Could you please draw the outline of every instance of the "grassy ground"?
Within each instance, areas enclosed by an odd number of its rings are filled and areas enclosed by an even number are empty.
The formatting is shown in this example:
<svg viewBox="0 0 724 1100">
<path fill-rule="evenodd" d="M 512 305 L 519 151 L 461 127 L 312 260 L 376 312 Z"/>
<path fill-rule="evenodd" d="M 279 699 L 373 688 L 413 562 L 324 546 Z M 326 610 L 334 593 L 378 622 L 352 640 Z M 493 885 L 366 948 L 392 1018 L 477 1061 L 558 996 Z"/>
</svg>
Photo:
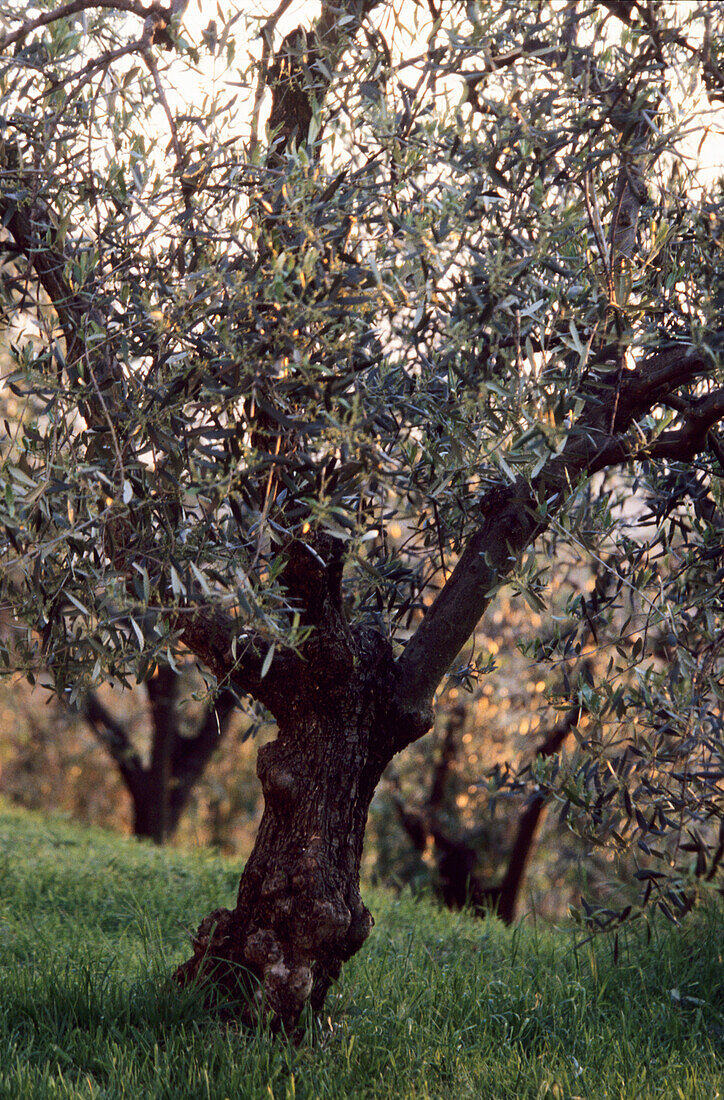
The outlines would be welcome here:
<svg viewBox="0 0 724 1100">
<path fill-rule="evenodd" d="M 168 1098 L 174 1100 L 291 1100 L 295 1098 L 568 1098 L 713 1098 L 724 1094 L 724 913 L 700 913 L 682 934 L 657 926 L 648 944 L 639 934 L 626 937 L 615 965 L 610 941 L 576 948 L 572 933 L 503 928 L 496 922 L 454 916 L 423 903 L 374 893 L 369 899 L 378 924 L 362 953 L 348 965 L 322 1022 L 296 1047 L 264 1034 L 246 1035 L 208 1021 L 193 994 L 179 995 L 166 976 L 186 952 L 186 933 L 209 909 L 233 900 L 238 868 L 209 856 L 160 851 L 55 820 L 7 811 L 0 813 L 0 1098 L 11 1100 L 55 1098 Z"/>
</svg>

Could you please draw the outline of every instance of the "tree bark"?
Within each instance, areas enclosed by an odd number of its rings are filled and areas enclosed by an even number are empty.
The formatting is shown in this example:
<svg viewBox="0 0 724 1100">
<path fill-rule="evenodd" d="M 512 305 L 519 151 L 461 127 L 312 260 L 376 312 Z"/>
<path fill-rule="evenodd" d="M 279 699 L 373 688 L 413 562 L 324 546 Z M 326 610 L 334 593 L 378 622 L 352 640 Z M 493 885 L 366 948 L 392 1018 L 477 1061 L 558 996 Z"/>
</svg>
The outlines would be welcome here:
<svg viewBox="0 0 724 1100">
<path fill-rule="evenodd" d="M 351 663 L 341 651 L 339 663 L 348 665 L 348 674 L 331 679 L 328 662 L 312 662 L 290 691 L 289 705 L 280 710 L 278 739 L 260 750 L 257 769 L 266 805 L 254 849 L 243 873 L 235 910 L 216 910 L 203 921 L 193 942 L 194 956 L 176 972 L 183 985 L 194 978 L 206 983 L 210 992 L 247 1000 L 242 1016 L 249 1024 L 261 1013 L 268 1013 L 274 1024 L 293 1029 L 306 1003 L 320 1009 L 331 981 L 338 976 L 342 963 L 360 949 L 374 923 L 360 896 L 359 870 L 369 805 L 376 786 L 392 754 L 389 723 L 395 719 L 389 705 L 393 666 L 391 646 L 373 631 L 360 630 L 350 639 Z"/>
<path fill-rule="evenodd" d="M 151 759 L 146 775 L 145 811 L 151 831 L 142 833 L 135 827 L 135 834 L 150 836 L 156 843 L 163 844 L 172 833 L 171 819 L 172 755 L 177 736 L 178 716 L 176 712 L 176 699 L 178 676 L 169 666 L 159 666 L 155 675 L 147 681 L 146 686 L 149 697 L 153 727 Z M 138 812 L 138 807 L 134 800 L 134 809 Z"/>
</svg>

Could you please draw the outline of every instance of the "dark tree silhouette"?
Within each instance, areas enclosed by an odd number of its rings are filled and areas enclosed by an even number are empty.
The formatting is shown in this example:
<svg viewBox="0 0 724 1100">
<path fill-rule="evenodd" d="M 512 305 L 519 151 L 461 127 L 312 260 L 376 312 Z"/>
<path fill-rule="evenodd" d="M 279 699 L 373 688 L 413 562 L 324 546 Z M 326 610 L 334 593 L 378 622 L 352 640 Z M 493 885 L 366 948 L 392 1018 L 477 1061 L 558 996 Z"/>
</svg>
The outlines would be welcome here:
<svg viewBox="0 0 724 1100">
<path fill-rule="evenodd" d="M 218 745 L 237 706 L 237 701 L 232 691 L 224 690 L 203 712 L 192 735 L 182 733 L 179 705 L 180 675 L 168 667 L 160 666 L 155 675 L 146 681 L 152 730 L 150 760 L 146 766 L 134 744 L 132 732 L 110 712 L 95 692 L 88 692 L 79 703 L 79 710 L 100 743 L 112 758 L 132 800 L 134 835 L 162 844 L 173 836 L 192 792 Z"/>
</svg>

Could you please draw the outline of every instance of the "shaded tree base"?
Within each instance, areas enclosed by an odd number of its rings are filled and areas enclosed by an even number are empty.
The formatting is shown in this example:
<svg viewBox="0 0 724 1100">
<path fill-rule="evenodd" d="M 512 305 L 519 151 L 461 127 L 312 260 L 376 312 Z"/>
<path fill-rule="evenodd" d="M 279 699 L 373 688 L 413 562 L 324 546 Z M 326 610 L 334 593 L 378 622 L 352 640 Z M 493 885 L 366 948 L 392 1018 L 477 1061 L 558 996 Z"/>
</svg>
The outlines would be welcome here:
<svg viewBox="0 0 724 1100">
<path fill-rule="evenodd" d="M 207 1008 L 251 1028 L 263 1023 L 275 1030 L 292 1031 L 297 1028 L 301 1014 L 308 1003 L 315 1013 L 321 1010 L 330 986 L 339 976 L 342 963 L 359 949 L 371 930 L 374 920 L 363 905 L 357 919 L 351 920 L 335 950 L 324 950 L 320 941 L 327 940 L 328 947 L 336 939 L 323 921 L 315 926 L 299 921 L 295 926 L 295 942 L 284 942 L 272 929 L 255 927 L 255 922 L 243 922 L 238 912 L 220 908 L 205 917 L 192 941 L 193 955 L 175 971 L 173 978 L 183 988 L 195 982 L 200 988 Z"/>
</svg>

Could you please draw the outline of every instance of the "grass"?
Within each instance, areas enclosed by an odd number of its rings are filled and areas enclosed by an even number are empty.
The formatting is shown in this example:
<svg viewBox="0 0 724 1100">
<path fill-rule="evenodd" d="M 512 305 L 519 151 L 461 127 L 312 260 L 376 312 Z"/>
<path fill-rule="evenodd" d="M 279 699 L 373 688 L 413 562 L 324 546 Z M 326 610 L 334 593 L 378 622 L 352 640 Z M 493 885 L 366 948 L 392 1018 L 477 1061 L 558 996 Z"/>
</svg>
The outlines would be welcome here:
<svg viewBox="0 0 724 1100">
<path fill-rule="evenodd" d="M 194 993 L 178 993 L 167 974 L 187 953 L 186 933 L 210 908 L 233 901 L 239 867 L 209 855 L 159 850 L 56 820 L 5 810 L 0 813 L 0 1098 L 10 1100 L 152 1098 L 175 1100 L 292 1100 L 296 1098 L 495 1098 L 673 1098 L 710 1100 L 724 1093 L 724 912 L 711 909 L 697 914 L 683 932 L 656 926 L 650 940 L 637 931 L 623 937 L 615 964 L 610 940 L 577 947 L 572 932 L 505 927 L 448 913 L 423 902 L 368 891 L 378 924 L 362 953 L 348 965 L 322 1020 L 297 1047 L 263 1033 L 248 1036 L 207 1019 Z"/>
</svg>

